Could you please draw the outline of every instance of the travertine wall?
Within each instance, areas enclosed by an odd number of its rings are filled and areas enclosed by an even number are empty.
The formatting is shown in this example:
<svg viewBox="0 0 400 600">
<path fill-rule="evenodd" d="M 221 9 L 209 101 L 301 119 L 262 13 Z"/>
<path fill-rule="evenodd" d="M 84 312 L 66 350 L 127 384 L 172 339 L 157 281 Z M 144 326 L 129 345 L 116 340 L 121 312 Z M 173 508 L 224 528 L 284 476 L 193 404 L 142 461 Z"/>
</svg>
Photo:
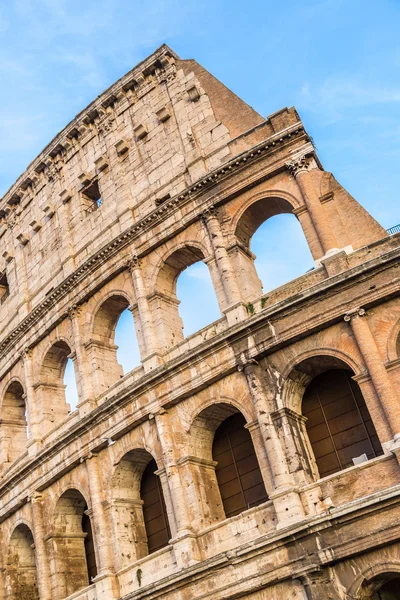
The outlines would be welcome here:
<svg viewBox="0 0 400 600">
<path fill-rule="evenodd" d="M 397 390 L 400 382 L 399 236 L 389 236 L 322 166 L 295 109 L 284 109 L 265 120 L 194 61 L 182 61 L 165 45 L 101 95 L 55 138 L 0 202 L 2 279 L 6 278 L 0 313 L 0 454 L 2 461 L 0 524 L 2 552 L 0 598 L 107 600 L 121 598 L 192 598 L 311 599 L 372 597 L 378 585 L 400 571 L 398 519 L 400 410 Z M 307 385 L 320 373 L 337 367 L 350 371 L 361 390 L 384 452 L 381 456 L 321 479 L 301 411 Z M 226 520 L 211 449 L 217 426 L 236 411 L 244 414 L 269 500 Z M 250 238 L 263 221 L 278 213 L 296 214 L 315 260 L 316 269 L 264 296 L 250 249 Z M 201 259 L 209 268 L 222 319 L 184 340 L 175 283 L 182 270 Z M 149 555 L 140 492 L 142 473 L 153 457 L 157 464 L 172 537 L 167 547 Z M 132 312 L 142 359 L 141 366 L 124 376 L 117 360 L 114 333 L 118 317 L 128 306 Z M 74 362 L 79 398 L 76 412 L 66 405 L 63 375 L 69 356 Z M 82 515 L 90 517 L 98 576 L 88 582 Z"/>
</svg>

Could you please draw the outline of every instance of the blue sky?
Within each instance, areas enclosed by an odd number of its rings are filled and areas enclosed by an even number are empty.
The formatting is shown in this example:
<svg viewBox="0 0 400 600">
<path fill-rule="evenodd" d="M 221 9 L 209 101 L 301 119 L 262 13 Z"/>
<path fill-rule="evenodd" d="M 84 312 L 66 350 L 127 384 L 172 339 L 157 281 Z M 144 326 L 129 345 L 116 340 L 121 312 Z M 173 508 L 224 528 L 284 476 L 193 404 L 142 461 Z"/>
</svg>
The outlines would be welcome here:
<svg viewBox="0 0 400 600">
<path fill-rule="evenodd" d="M 0 4 L 0 197 L 42 148 L 83 108 L 107 87 L 165 41 L 183 58 L 195 58 L 265 117 L 284 106 L 295 105 L 314 140 L 323 165 L 387 228 L 400 222 L 399 198 L 400 176 L 400 0 L 316 0 L 276 2 L 271 0 L 242 2 L 235 0 L 170 1 L 152 0 L 146 3 L 129 0 L 3 0 Z M 285 236 L 281 235 L 283 221 L 275 217 L 257 232 L 252 248 L 258 256 L 258 267 L 266 290 L 301 274 L 313 264 L 296 223 L 290 216 L 285 218 Z M 202 293 L 202 302 L 194 313 L 184 318 L 187 333 L 218 317 L 205 267 L 195 266 L 180 277 L 181 313 Z M 129 346 L 122 354 L 133 360 L 135 353 Z"/>
</svg>

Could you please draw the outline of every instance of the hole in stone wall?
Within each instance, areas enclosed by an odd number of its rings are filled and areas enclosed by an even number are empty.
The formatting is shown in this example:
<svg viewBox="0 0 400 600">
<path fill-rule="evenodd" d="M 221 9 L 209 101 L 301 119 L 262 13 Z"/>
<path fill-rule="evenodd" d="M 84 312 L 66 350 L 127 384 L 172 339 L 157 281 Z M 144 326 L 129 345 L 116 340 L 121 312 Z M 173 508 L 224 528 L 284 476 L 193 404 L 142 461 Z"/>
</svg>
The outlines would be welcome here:
<svg viewBox="0 0 400 600">
<path fill-rule="evenodd" d="M 314 266 L 313 259 L 300 224 L 293 214 L 280 214 L 268 218 L 256 231 L 251 239 L 251 251 L 256 255 L 255 266 L 259 277 L 263 285 L 263 293 L 276 288 L 304 274 Z"/>
<path fill-rule="evenodd" d="M 84 190 L 82 193 L 88 211 L 93 211 L 98 209 L 102 204 L 102 199 L 98 182 L 97 180 L 93 180 Z"/>
<path fill-rule="evenodd" d="M 67 361 L 64 374 L 63 382 L 66 387 L 65 392 L 66 401 L 70 406 L 70 411 L 72 412 L 77 409 L 78 399 L 78 394 L 75 376 L 75 374 L 73 361 L 70 357 Z"/>
<path fill-rule="evenodd" d="M 117 354 L 118 363 L 122 366 L 123 372 L 125 374 L 140 365 L 141 359 L 136 334 L 133 317 L 129 309 L 125 309 L 121 314 L 116 325 L 114 341 L 118 347 Z"/>
<path fill-rule="evenodd" d="M 201 329 L 221 317 L 220 309 L 219 309 L 215 292 L 208 267 L 202 262 L 197 262 L 183 271 L 178 278 L 177 283 L 177 296 L 180 301 L 179 312 L 184 324 L 184 333 L 185 337 Z"/>
</svg>

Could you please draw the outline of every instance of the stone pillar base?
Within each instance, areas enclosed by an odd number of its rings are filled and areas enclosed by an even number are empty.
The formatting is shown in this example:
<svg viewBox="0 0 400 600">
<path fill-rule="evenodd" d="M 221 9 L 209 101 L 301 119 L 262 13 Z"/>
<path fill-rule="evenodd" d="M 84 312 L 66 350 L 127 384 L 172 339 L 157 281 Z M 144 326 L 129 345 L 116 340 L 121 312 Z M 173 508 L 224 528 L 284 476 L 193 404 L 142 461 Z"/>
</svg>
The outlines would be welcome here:
<svg viewBox="0 0 400 600">
<path fill-rule="evenodd" d="M 29 439 L 26 445 L 29 457 L 33 457 L 37 455 L 43 447 L 43 442 L 42 438 L 32 438 L 30 439 Z"/>
<path fill-rule="evenodd" d="M 249 315 L 245 304 L 241 302 L 231 306 L 223 311 L 227 319 L 229 326 L 232 326 L 245 320 Z"/>
<path fill-rule="evenodd" d="M 304 508 L 297 490 L 292 488 L 287 488 L 282 490 L 278 490 L 269 495 L 270 498 L 273 502 L 278 522 L 277 529 L 283 529 L 304 520 L 305 513 L 304 512 Z"/>
<path fill-rule="evenodd" d="M 144 367 L 144 372 L 147 373 L 155 369 L 163 364 L 163 359 L 161 355 L 157 353 L 153 353 L 143 358 L 142 363 L 143 369 Z"/>
<path fill-rule="evenodd" d="M 117 600 L 120 596 L 120 592 L 118 580 L 115 574 L 110 572 L 103 572 L 96 576 L 93 581 L 96 587 L 96 596 L 97 600 Z"/>
<path fill-rule="evenodd" d="M 84 417 L 92 411 L 97 406 L 95 401 L 93 398 L 89 398 L 82 401 L 77 404 L 77 408 L 79 412 L 79 415 L 81 418 Z"/>
<path fill-rule="evenodd" d="M 176 562 L 180 568 L 184 568 L 200 562 L 202 559 L 201 552 L 198 543 L 197 536 L 193 533 L 186 533 L 171 540 L 170 543 L 173 545 Z"/>
</svg>

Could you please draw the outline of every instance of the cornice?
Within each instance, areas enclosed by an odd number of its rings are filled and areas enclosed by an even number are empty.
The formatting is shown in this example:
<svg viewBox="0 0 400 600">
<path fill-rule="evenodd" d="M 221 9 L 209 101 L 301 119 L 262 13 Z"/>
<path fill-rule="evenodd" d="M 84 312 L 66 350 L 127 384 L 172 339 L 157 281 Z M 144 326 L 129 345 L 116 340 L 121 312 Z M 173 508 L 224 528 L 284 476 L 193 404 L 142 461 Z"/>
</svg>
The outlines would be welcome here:
<svg viewBox="0 0 400 600">
<path fill-rule="evenodd" d="M 141 235 L 164 221 L 167 214 L 187 203 L 200 197 L 205 190 L 210 190 L 231 177 L 233 173 L 245 168 L 250 164 L 260 161 L 267 155 L 272 155 L 279 149 L 290 144 L 305 131 L 302 123 L 297 123 L 266 139 L 249 150 L 243 152 L 212 171 L 189 187 L 183 192 L 176 195 L 168 201 L 155 209 L 95 253 L 62 282 L 9 333 L 0 343 L 0 361 L 18 340 L 22 339 L 26 332 L 42 318 L 50 308 L 54 306 L 63 298 L 68 295 L 71 289 L 80 283 L 108 260 L 125 248 Z M 202 206 L 196 218 L 200 218 L 207 206 Z M 80 299 L 75 299 L 75 304 L 79 303 Z M 308 149 L 312 152 L 312 146 Z"/>
</svg>

